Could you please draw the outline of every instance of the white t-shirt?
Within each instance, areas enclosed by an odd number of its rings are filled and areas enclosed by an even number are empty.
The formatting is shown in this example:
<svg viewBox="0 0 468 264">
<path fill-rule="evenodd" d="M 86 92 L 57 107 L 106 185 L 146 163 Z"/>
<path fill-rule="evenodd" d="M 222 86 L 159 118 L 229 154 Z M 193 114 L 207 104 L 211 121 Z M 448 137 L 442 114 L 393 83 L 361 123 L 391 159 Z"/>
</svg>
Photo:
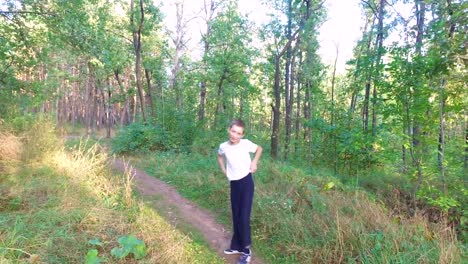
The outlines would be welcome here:
<svg viewBox="0 0 468 264">
<path fill-rule="evenodd" d="M 258 146 L 249 140 L 247 139 L 240 139 L 240 143 L 233 145 L 228 141 L 219 145 L 218 154 L 226 156 L 226 175 L 230 181 L 238 180 L 246 176 L 251 172 L 250 169 L 251 160 L 250 153 L 256 152 Z"/>
</svg>

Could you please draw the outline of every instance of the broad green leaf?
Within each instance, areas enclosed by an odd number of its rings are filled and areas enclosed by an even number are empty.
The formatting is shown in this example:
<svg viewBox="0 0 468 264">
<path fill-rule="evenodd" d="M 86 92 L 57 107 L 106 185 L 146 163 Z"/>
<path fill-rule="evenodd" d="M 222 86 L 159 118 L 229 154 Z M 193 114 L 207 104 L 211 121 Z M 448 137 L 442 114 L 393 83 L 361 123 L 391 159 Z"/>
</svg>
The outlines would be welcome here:
<svg viewBox="0 0 468 264">
<path fill-rule="evenodd" d="M 102 260 L 103 262 L 103 259 L 98 257 L 98 250 L 94 249 L 90 250 L 89 250 L 86 256 L 85 264 L 97 264 L 101 263 Z"/>
</svg>

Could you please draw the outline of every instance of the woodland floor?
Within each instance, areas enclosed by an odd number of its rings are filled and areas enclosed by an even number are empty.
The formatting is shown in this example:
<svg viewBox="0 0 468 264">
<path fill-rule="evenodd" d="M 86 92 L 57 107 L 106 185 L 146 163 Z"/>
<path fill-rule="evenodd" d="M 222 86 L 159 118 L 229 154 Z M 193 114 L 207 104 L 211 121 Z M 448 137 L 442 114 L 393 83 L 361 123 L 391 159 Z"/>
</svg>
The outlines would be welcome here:
<svg viewBox="0 0 468 264">
<path fill-rule="evenodd" d="M 199 231 L 208 245 L 217 252 L 219 256 L 225 259 L 226 263 L 235 263 L 240 255 L 226 255 L 222 252 L 230 245 L 231 231 L 221 224 L 217 223 L 213 214 L 197 206 L 197 205 L 178 194 L 175 188 L 159 180 L 136 168 L 132 167 L 134 174 L 134 185 L 139 192 L 143 197 L 151 202 L 153 207 L 164 216 L 174 227 L 183 226 L 189 226 L 194 229 Z M 124 172 L 128 162 L 119 159 L 114 159 L 112 164 L 114 168 L 120 172 Z M 256 256 L 254 251 L 251 263 L 260 264 L 265 263 L 260 258 Z"/>
</svg>

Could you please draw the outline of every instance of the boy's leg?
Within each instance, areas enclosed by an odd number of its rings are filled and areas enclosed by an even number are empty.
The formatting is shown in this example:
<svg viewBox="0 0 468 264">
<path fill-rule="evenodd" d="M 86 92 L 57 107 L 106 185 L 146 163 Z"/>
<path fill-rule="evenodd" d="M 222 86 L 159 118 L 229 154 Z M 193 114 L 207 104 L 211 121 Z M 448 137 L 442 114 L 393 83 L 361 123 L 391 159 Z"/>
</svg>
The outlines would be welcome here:
<svg viewBox="0 0 468 264">
<path fill-rule="evenodd" d="M 250 253 L 249 249 L 251 244 L 251 229 L 250 222 L 252 205 L 253 201 L 254 191 L 254 184 L 252 174 L 250 174 L 241 179 L 242 182 L 240 202 L 239 219 L 238 228 L 240 233 L 238 233 L 241 249 L 245 253 Z"/>
<path fill-rule="evenodd" d="M 236 250 L 239 251 L 241 250 L 241 246 L 239 238 L 239 223 L 241 206 L 240 202 L 241 194 L 241 189 L 240 180 L 235 180 L 237 181 L 231 181 L 230 184 L 231 193 L 230 191 L 231 208 L 232 214 L 233 231 L 233 235 L 231 241 L 230 249 Z"/>
</svg>

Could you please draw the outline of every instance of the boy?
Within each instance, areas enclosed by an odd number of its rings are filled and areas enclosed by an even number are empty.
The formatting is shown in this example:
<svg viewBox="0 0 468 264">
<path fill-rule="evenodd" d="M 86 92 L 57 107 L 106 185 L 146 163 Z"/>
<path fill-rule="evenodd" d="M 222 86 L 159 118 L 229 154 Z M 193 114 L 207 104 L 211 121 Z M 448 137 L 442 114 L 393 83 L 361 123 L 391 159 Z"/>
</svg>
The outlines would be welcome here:
<svg viewBox="0 0 468 264">
<path fill-rule="evenodd" d="M 230 248 L 224 251 L 225 254 L 241 254 L 238 264 L 249 263 L 251 258 L 251 249 L 250 251 L 251 241 L 250 219 L 254 190 L 254 184 L 252 174 L 256 172 L 258 161 L 262 153 L 262 148 L 247 139 L 243 139 L 245 125 L 242 120 L 233 120 L 230 125 L 228 131 L 229 140 L 220 144 L 217 157 L 218 163 L 222 171 L 230 181 L 230 193 L 233 227 L 233 236 L 231 242 Z M 249 153 L 256 153 L 252 161 Z"/>
</svg>

